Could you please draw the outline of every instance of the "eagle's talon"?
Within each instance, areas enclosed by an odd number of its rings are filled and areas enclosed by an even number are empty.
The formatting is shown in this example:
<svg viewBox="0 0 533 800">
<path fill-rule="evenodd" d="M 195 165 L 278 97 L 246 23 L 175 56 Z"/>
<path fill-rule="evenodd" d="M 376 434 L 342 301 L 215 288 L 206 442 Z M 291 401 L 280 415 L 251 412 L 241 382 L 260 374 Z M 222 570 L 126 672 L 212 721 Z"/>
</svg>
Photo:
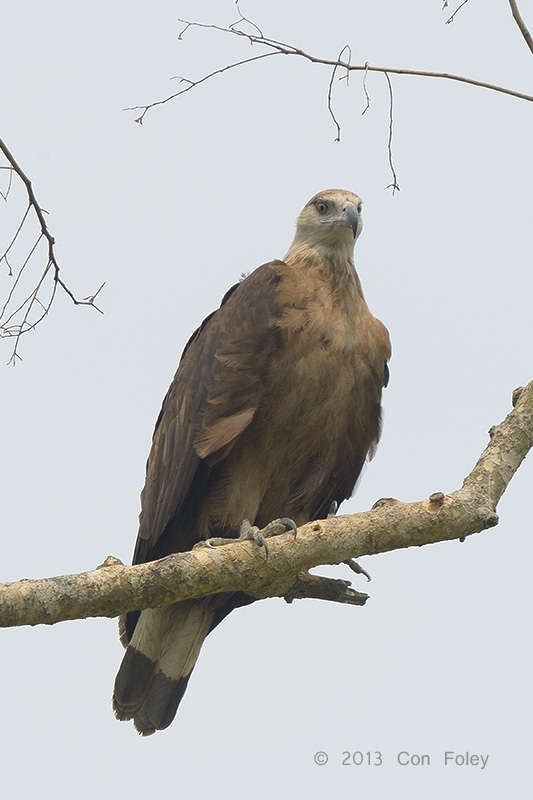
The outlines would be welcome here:
<svg viewBox="0 0 533 800">
<path fill-rule="evenodd" d="M 214 548 L 225 545 L 232 542 L 236 541 L 235 539 L 219 537 L 211 537 L 198 543 L 193 546 L 193 550 L 199 547 L 203 547 Z"/>
<path fill-rule="evenodd" d="M 252 526 L 248 519 L 244 519 L 239 526 L 239 536 L 234 538 L 228 537 L 211 537 L 194 546 L 194 547 L 203 546 L 212 548 L 243 541 L 252 541 L 259 547 L 264 548 L 266 559 L 268 559 L 269 551 L 267 542 L 267 538 L 285 533 L 287 529 L 292 530 L 296 539 L 297 531 L 297 527 L 294 521 L 287 517 L 272 521 L 261 530 L 256 526 Z"/>
<path fill-rule="evenodd" d="M 281 523 L 288 529 L 293 531 L 295 540 L 297 537 L 297 527 L 295 523 L 292 519 L 287 517 L 284 517 L 279 520 L 280 524 Z"/>
<path fill-rule="evenodd" d="M 335 517 L 338 509 L 338 502 L 335 500 L 333 500 L 330 505 L 327 515 L 327 518 L 330 518 Z"/>
<path fill-rule="evenodd" d="M 265 538 L 261 535 L 258 533 L 254 536 L 253 540 L 258 546 L 263 547 L 264 547 L 265 551 L 265 560 L 268 560 L 269 551 L 267 542 Z"/>
<path fill-rule="evenodd" d="M 365 576 L 368 582 L 372 581 L 371 575 L 363 568 L 353 559 L 349 559 L 343 562 L 345 564 L 357 574 L 361 574 Z"/>
</svg>

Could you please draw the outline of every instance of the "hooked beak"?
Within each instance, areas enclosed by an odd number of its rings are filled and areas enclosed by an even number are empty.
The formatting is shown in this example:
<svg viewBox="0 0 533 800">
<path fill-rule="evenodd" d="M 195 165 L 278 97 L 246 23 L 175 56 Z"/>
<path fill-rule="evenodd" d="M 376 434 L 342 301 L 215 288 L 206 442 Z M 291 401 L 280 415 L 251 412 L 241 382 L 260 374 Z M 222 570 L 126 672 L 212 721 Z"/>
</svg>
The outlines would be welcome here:
<svg viewBox="0 0 533 800">
<path fill-rule="evenodd" d="M 347 227 L 352 229 L 354 241 L 355 240 L 359 229 L 359 213 L 356 206 L 352 203 L 347 203 L 338 217 L 327 217 L 321 220 L 322 223 L 329 224 L 335 227 Z"/>
<path fill-rule="evenodd" d="M 355 240 L 359 226 L 359 214 L 357 209 L 355 205 L 350 202 L 343 210 L 344 225 L 351 228 L 353 232 L 354 241 Z"/>
</svg>

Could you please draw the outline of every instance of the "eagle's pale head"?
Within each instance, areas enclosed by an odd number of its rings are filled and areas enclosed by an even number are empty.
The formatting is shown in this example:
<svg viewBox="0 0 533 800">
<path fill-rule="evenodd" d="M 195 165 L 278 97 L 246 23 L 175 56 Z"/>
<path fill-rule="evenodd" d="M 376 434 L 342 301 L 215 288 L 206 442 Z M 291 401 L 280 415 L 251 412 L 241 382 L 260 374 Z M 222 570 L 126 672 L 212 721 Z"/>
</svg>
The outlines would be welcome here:
<svg viewBox="0 0 533 800">
<path fill-rule="evenodd" d="M 350 191 L 335 189 L 329 189 L 318 193 L 307 203 L 297 219 L 295 236 L 291 249 L 306 247 L 318 250 L 323 256 L 344 256 L 351 261 L 353 257 L 353 249 L 355 241 L 362 231 L 362 220 L 361 216 L 362 204 L 361 198 Z"/>
</svg>

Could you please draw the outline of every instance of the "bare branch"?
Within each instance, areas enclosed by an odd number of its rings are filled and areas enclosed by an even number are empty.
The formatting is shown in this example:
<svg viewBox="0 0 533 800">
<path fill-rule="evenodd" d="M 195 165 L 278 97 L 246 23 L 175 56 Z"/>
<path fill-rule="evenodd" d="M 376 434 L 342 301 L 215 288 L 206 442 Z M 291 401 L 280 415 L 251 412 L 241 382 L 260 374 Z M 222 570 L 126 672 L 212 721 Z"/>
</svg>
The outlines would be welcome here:
<svg viewBox="0 0 533 800">
<path fill-rule="evenodd" d="M 388 158 L 393 180 L 386 188 L 392 188 L 392 194 L 394 194 L 396 190 L 400 191 L 395 170 L 393 165 L 392 152 L 393 124 L 393 95 L 391 82 L 388 73 L 385 73 L 388 85 L 390 101 L 389 108 L 389 127 L 388 150 Z"/>
<path fill-rule="evenodd" d="M 0 196 L 7 202 L 11 188 L 12 184 L 12 180 L 13 172 L 11 166 L 0 166 L 0 169 L 6 169 L 9 174 L 8 181 L 8 185 L 5 192 L 0 192 Z"/>
<path fill-rule="evenodd" d="M 229 70 L 272 55 L 291 55 L 303 58 L 311 62 L 332 67 L 327 94 L 327 108 L 336 130 L 334 141 L 339 142 L 341 138 L 341 127 L 334 111 L 332 97 L 335 78 L 338 68 L 344 69 L 347 73 L 342 77 L 348 81 L 351 70 L 363 72 L 363 88 L 367 102 L 362 112 L 363 116 L 370 106 L 370 99 L 366 86 L 366 80 L 369 71 L 384 73 L 387 81 L 390 101 L 388 152 L 388 159 L 393 181 L 385 188 L 392 188 L 393 194 L 400 189 L 393 163 L 392 152 L 393 118 L 393 94 L 389 73 L 426 77 L 440 78 L 462 82 L 533 101 L 533 96 L 527 95 L 499 86 L 452 74 L 395 68 L 390 68 L 370 66 L 368 62 L 363 65 L 351 64 L 352 51 L 348 44 L 343 47 L 336 60 L 319 58 L 292 45 L 266 37 L 258 26 L 242 14 L 238 2 L 235 2 L 240 18 L 228 27 L 211 24 L 195 22 L 179 19 L 184 26 L 177 39 L 182 39 L 185 32 L 192 28 L 209 29 L 244 38 L 252 45 L 259 45 L 269 48 L 268 52 L 232 63 L 211 72 L 196 80 L 180 77 L 180 82 L 187 83 L 185 87 L 161 100 L 142 106 L 133 106 L 123 110 L 142 110 L 142 113 L 134 120 L 142 124 L 149 109 L 164 104 L 212 78 Z M 254 32 L 250 33 L 240 27 L 244 23 L 252 27 Z M 449 18 L 448 22 L 452 21 L 457 12 L 468 0 L 464 1 Z M 348 53 L 348 57 L 345 61 L 344 53 Z"/>
<path fill-rule="evenodd" d="M 247 18 L 242 14 L 238 0 L 235 0 L 235 5 L 239 14 L 240 19 L 236 21 L 238 22 L 233 23 L 228 27 L 234 28 L 243 22 L 249 24 L 256 32 L 260 37 L 263 37 L 263 34 L 260 28 L 253 22 Z"/>
<path fill-rule="evenodd" d="M 154 562 L 127 567 L 111 556 L 96 570 L 80 574 L 39 580 L 26 580 L 0 585 L 0 626 L 51 624 L 62 620 L 101 616 L 112 617 L 131 610 L 163 606 L 173 602 L 229 591 L 243 591 L 258 598 L 269 597 L 326 596 L 325 584 L 299 574 L 321 564 L 339 564 L 353 558 L 437 542 L 463 538 L 498 524 L 496 507 L 510 480 L 533 445 L 533 381 L 525 388 L 514 392 L 515 407 L 501 424 L 492 428 L 490 442 L 460 489 L 448 495 L 437 492 L 424 501 L 404 503 L 389 498 L 378 501 L 370 511 L 313 522 L 301 527 L 295 540 L 291 533 L 270 539 L 268 561 L 252 542 L 240 542 L 216 548 L 197 547 L 192 551 L 173 555 Z M 336 589 L 338 598 L 350 593 L 346 586 Z"/>
<path fill-rule="evenodd" d="M 332 107 L 332 93 L 333 85 L 337 69 L 345 51 L 348 51 L 348 64 L 351 59 L 351 48 L 347 45 L 345 45 L 339 54 L 337 62 L 333 68 L 328 88 L 327 103 L 328 111 L 336 127 L 337 134 L 334 140 L 336 142 L 340 142 L 341 136 L 341 129 Z M 347 79 L 349 75 L 349 71 L 347 71 L 346 76 Z"/>
<path fill-rule="evenodd" d="M 364 605 L 370 596 L 365 593 L 359 592 L 353 589 L 349 581 L 318 576 L 306 572 L 297 575 L 291 587 L 284 595 L 286 602 L 290 603 L 295 599 L 318 599 L 360 606 Z"/>
<path fill-rule="evenodd" d="M 368 61 L 365 64 L 365 72 L 364 72 L 362 85 L 366 100 L 366 104 L 361 114 L 363 116 L 370 107 L 370 97 L 367 90 L 366 86 L 366 82 L 368 71 Z"/>
<path fill-rule="evenodd" d="M 212 72 L 195 81 L 190 79 L 177 76 L 180 81 L 189 83 L 185 88 L 159 101 L 155 101 L 145 106 L 139 106 L 127 107 L 123 109 L 125 111 L 142 110 L 142 114 L 134 120 L 142 125 L 144 117 L 148 111 L 156 106 L 164 104 L 177 97 L 189 91 L 196 86 L 197 86 L 218 74 L 220 74 L 236 67 L 274 55 L 281 54 L 277 52 L 269 52 L 228 65 Z M 187 23 L 188 27 L 193 23 Z"/>
<path fill-rule="evenodd" d="M 209 29 L 244 38 L 252 45 L 259 45 L 270 48 L 269 52 L 227 65 L 204 76 L 194 81 L 188 81 L 189 85 L 184 89 L 170 95 L 164 99 L 147 104 L 124 108 L 128 111 L 142 110 L 141 115 L 134 120 L 141 123 L 149 109 L 164 104 L 206 81 L 211 78 L 228 70 L 271 55 L 283 55 L 300 57 L 313 63 L 327 66 L 333 69 L 342 68 L 346 70 L 348 75 L 349 71 L 377 72 L 422 77 L 437 78 L 459 82 L 501 93 L 532 102 L 533 96 L 494 84 L 450 73 L 446 73 L 402 68 L 372 66 L 368 64 L 354 64 L 343 61 L 340 57 L 335 60 L 318 57 L 295 46 L 266 37 L 255 24 L 243 17 L 231 26 L 227 27 L 178 19 L 184 26 L 177 39 L 182 39 L 185 32 L 192 28 Z M 236 26 L 243 20 L 257 28 L 258 33 L 250 34 Z"/>
<path fill-rule="evenodd" d="M 446 20 L 445 24 L 449 24 L 453 22 L 454 18 L 462 7 L 469 1 L 467 0 L 463 0 L 457 8 L 450 17 Z M 449 4 L 445 3 L 446 4 L 443 6 L 443 10 Z"/>
<path fill-rule="evenodd" d="M 55 297 L 58 285 L 62 288 L 76 305 L 91 305 L 100 313 L 104 313 L 95 305 L 94 300 L 104 286 L 103 283 L 95 294 L 79 301 L 61 278 L 59 265 L 54 252 L 55 240 L 48 227 L 44 216 L 45 212 L 39 204 L 35 196 L 31 182 L 1 138 L 0 149 L 8 161 L 9 167 L 2 167 L 9 170 L 10 175 L 7 190 L 1 196 L 7 201 L 12 184 L 12 173 L 18 175 L 25 187 L 28 199 L 28 204 L 20 222 L 6 249 L 0 257 L 0 263 L 4 260 L 8 268 L 8 276 L 13 277 L 13 270 L 9 257 L 29 218 L 29 214 L 32 210 L 38 223 L 40 232 L 18 271 L 0 313 L 0 337 L 14 337 L 15 342 L 10 361 L 14 365 L 19 358 L 18 349 L 21 336 L 36 327 L 48 313 Z M 47 243 L 47 262 L 39 280 L 25 300 L 12 311 L 10 305 L 24 272 L 43 238 Z M 51 274 L 53 282 L 49 297 L 44 301 L 40 298 L 48 274 Z M 40 306 L 42 313 L 36 320 L 32 315 L 36 306 Z M 22 313 L 22 321 L 14 321 L 18 313 Z"/>
<path fill-rule="evenodd" d="M 23 227 L 27 217 L 31 209 L 31 205 L 29 204 L 26 209 L 24 213 L 21 221 L 18 227 L 9 244 L 3 254 L 0 258 L 0 262 L 4 259 L 9 268 L 9 276 L 12 276 L 13 273 L 11 267 L 8 262 L 7 257 L 11 249 L 15 243 Z M 3 194 L 4 199 L 7 201 L 10 186 L 5 196 Z M 10 172 L 12 176 L 12 169 Z"/>
<path fill-rule="evenodd" d="M 514 18 L 531 52 L 533 53 L 533 38 L 522 18 L 515 0 L 509 0 L 509 4 Z"/>
</svg>

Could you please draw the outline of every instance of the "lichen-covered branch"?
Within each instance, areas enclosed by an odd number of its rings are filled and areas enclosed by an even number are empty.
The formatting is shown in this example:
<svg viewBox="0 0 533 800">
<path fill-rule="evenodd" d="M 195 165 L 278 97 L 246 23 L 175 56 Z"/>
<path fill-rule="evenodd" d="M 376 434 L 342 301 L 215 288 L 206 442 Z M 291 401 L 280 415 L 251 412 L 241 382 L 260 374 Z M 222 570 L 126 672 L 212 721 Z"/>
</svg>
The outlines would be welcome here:
<svg viewBox="0 0 533 800">
<path fill-rule="evenodd" d="M 202 547 L 153 562 L 129 567 L 112 557 L 91 572 L 39 580 L 24 580 L 0 586 L 0 626 L 50 624 L 64 620 L 100 616 L 113 617 L 130 610 L 167 605 L 172 602 L 221 592 L 244 591 L 256 597 L 318 597 L 349 603 L 350 591 L 347 586 L 334 588 L 330 579 L 319 579 L 299 574 L 322 564 L 339 564 L 352 558 L 464 537 L 497 525 L 496 507 L 510 480 L 533 445 L 533 381 L 524 389 L 514 390 L 514 408 L 503 422 L 491 429 L 489 443 L 461 488 L 447 496 L 437 491 L 426 500 L 409 503 L 388 499 L 379 500 L 370 511 L 313 522 L 299 528 L 297 539 L 290 533 L 272 538 L 269 543 L 269 558 L 251 542 L 242 542 L 215 548 Z"/>
</svg>

